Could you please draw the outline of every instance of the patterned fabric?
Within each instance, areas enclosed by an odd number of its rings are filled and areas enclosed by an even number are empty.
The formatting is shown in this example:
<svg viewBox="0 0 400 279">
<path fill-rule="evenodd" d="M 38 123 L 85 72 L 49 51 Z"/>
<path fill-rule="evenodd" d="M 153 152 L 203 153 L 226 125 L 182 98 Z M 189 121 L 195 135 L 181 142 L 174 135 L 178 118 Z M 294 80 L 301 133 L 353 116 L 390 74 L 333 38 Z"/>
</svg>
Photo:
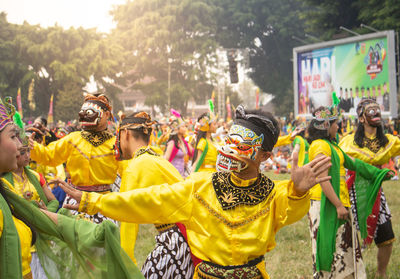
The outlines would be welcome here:
<svg viewBox="0 0 400 279">
<path fill-rule="evenodd" d="M 106 141 L 113 137 L 113 134 L 108 131 L 95 132 L 85 131 L 81 131 L 81 135 L 83 138 L 94 146 L 96 147 L 101 145 Z"/>
<path fill-rule="evenodd" d="M 363 263 L 359 240 L 358 239 L 354 220 L 353 218 L 353 223 L 347 222 L 339 227 L 336 236 L 336 249 L 330 272 L 323 271 L 319 272 L 316 271 L 316 243 L 320 217 L 320 208 L 321 202 L 319 201 L 311 200 L 311 205 L 308 214 L 312 248 L 313 272 L 313 279 L 320 279 L 324 278 L 333 279 L 344 279 L 348 276 L 353 276 L 350 278 L 364 279 L 366 276 L 365 268 Z M 354 262 L 357 265 L 354 267 Z"/>
<path fill-rule="evenodd" d="M 148 256 L 142 267 L 142 273 L 145 278 L 158 279 L 156 278 L 169 279 L 189 279 L 193 277 L 194 271 L 194 266 L 192 260 L 191 261 L 190 248 L 176 225 L 172 228 L 167 230 L 156 236 L 156 247 Z"/>
<path fill-rule="evenodd" d="M 157 156 L 161 156 L 159 154 L 152 149 L 151 148 L 151 147 L 143 147 L 141 148 L 135 152 L 134 157 L 132 158 L 136 158 L 146 153 L 147 153 L 151 155 Z"/>
<path fill-rule="evenodd" d="M 232 174 L 225 172 L 215 172 L 212 177 L 212 182 L 217 198 L 221 205 L 224 210 L 235 208 L 237 206 L 242 204 L 249 205 L 256 205 L 260 203 L 266 199 L 274 188 L 274 184 L 272 180 L 265 176 L 266 175 L 261 174 L 258 180 L 252 185 L 245 187 L 239 187 L 232 183 L 230 176 Z"/>
<path fill-rule="evenodd" d="M 257 279 L 262 277 L 260 270 L 255 266 L 249 266 L 237 268 L 232 268 L 228 269 L 211 265 L 205 262 L 201 262 L 199 265 L 198 274 L 197 274 L 199 278 L 204 279 L 224 278 L 239 279 Z"/>
<path fill-rule="evenodd" d="M 375 153 L 377 153 L 381 147 L 380 144 L 379 139 L 377 138 L 370 139 L 366 137 L 364 137 L 363 142 L 363 146 L 367 148 L 371 151 Z"/>
<path fill-rule="evenodd" d="M 376 239 L 377 236 L 378 226 L 383 225 L 389 222 L 391 222 L 391 213 L 386 200 L 383 190 L 381 190 L 380 201 L 379 213 L 378 216 L 374 216 L 377 218 L 376 226 L 374 230 L 374 234 L 370 236 L 375 239 Z M 357 217 L 356 196 L 356 194 L 353 186 L 349 190 L 350 197 L 351 203 L 351 207 L 352 213 L 354 216 L 355 224 L 358 231 L 359 229 L 359 225 Z M 388 239 L 385 241 L 391 240 L 393 239 Z"/>
</svg>

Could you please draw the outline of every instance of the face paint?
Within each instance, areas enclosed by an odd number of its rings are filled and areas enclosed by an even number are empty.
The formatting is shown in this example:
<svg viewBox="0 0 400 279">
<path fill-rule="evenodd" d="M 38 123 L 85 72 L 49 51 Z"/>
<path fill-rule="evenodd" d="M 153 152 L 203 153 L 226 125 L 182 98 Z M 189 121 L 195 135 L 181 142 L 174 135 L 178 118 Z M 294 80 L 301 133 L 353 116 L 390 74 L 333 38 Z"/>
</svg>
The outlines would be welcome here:
<svg viewBox="0 0 400 279">
<path fill-rule="evenodd" d="M 364 113 L 366 120 L 370 126 L 375 127 L 379 127 L 381 124 L 381 111 L 379 105 L 377 104 L 371 103 L 373 104 L 368 104 L 365 108 Z"/>
<path fill-rule="evenodd" d="M 99 123 L 104 113 L 103 112 L 102 108 L 94 103 L 90 102 L 85 102 L 82 106 L 82 107 L 79 113 L 79 120 L 81 125 L 84 130 L 94 130 Z"/>
<path fill-rule="evenodd" d="M 228 134 L 225 138 L 225 143 L 218 151 L 219 153 L 217 159 L 217 167 L 218 171 L 234 171 L 239 172 L 247 167 L 247 163 L 241 160 L 240 157 L 244 157 L 249 159 L 254 160 L 258 149 L 261 148 L 264 138 L 263 134 L 259 136 L 251 130 L 242 126 L 238 125 L 233 125 L 230 130 Z"/>
</svg>

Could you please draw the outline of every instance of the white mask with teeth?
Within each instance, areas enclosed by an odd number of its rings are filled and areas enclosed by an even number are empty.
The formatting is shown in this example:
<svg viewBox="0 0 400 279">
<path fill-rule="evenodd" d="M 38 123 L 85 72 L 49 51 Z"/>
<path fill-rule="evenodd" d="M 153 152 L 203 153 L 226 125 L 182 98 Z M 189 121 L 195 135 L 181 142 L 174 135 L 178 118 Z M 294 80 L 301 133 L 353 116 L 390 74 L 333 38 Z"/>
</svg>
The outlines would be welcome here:
<svg viewBox="0 0 400 279">
<path fill-rule="evenodd" d="M 240 125 L 233 125 L 225 139 L 224 145 L 219 148 L 218 152 L 219 152 L 216 163 L 218 171 L 232 171 L 239 172 L 247 168 L 247 163 L 239 158 L 244 157 L 249 159 L 254 160 L 258 149 L 261 148 L 264 138 L 262 133 L 259 137 L 256 133 L 249 129 Z"/>
</svg>

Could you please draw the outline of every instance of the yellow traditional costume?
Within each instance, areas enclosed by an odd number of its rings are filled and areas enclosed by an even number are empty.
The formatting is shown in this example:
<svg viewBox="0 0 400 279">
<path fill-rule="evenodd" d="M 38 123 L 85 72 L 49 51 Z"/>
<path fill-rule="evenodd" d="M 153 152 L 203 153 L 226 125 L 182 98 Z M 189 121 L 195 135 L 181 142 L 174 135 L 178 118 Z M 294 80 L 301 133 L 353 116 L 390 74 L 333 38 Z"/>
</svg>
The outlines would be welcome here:
<svg viewBox="0 0 400 279">
<path fill-rule="evenodd" d="M 20 243 L 21 250 L 22 264 L 22 274 L 26 279 L 31 278 L 32 278 L 30 265 L 31 259 L 31 249 L 32 233 L 29 227 L 25 225 L 22 221 L 18 219 L 13 216 L 12 219 L 17 230 Z M 3 214 L 1 208 L 0 210 L 0 238 L 2 237 L 3 229 Z"/>
<path fill-rule="evenodd" d="M 275 234 L 281 228 L 297 221 L 303 217 L 309 208 L 309 194 L 300 197 L 294 196 L 292 182 L 279 182 L 275 184 L 265 176 L 261 177 L 260 182 L 244 181 L 235 177 L 231 184 L 226 184 L 230 180 L 227 173 L 195 173 L 186 180 L 172 185 L 165 184 L 122 193 L 112 193 L 105 195 L 100 195 L 96 193 L 83 193 L 79 210 L 92 214 L 99 212 L 125 222 L 146 223 L 169 223 L 182 222 L 187 228 L 189 245 L 194 255 L 199 258 L 222 266 L 237 265 L 244 265 L 253 260 L 262 256 L 275 247 Z M 243 194 L 245 200 L 237 200 L 234 195 L 224 195 L 230 191 L 222 192 L 224 187 L 228 187 L 233 191 Z M 258 263 L 257 266 L 265 278 L 269 278 L 263 264 Z M 232 210 L 224 210 L 223 206 L 231 206 Z M 213 189 L 219 187 L 220 194 Z M 248 190 L 249 183 L 252 187 Z M 121 211 L 126 213 L 121 216 Z"/>
<path fill-rule="evenodd" d="M 205 155 L 204 160 L 200 167 L 198 171 L 201 172 L 215 172 L 216 163 L 218 152 L 218 151 L 213 142 L 205 138 L 201 138 L 197 146 L 197 149 L 203 152 L 204 152 L 205 149 L 207 144 L 207 151 Z"/>
</svg>

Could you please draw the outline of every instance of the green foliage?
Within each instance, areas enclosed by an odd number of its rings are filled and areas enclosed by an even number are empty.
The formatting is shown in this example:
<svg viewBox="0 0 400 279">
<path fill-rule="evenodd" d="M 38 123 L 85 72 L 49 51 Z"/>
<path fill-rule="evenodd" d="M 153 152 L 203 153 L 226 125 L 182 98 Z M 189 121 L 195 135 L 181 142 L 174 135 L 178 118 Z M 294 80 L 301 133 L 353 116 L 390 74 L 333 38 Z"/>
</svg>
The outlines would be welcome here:
<svg viewBox="0 0 400 279">
<path fill-rule="evenodd" d="M 5 14 L 1 12 L 0 17 L 0 91 L 2 95 L 16 96 L 17 88 L 21 88 L 24 117 L 35 116 L 35 111 L 45 116 L 48 112 L 50 96 L 54 93 L 55 99 L 55 115 L 64 115 L 63 121 L 69 112 L 71 118 L 76 111 L 71 112 L 65 94 L 68 90 L 73 90 L 72 95 L 76 94 L 77 90 L 81 96 L 86 84 L 92 77 L 100 89 L 106 92 L 113 101 L 120 89 L 114 86 L 113 81 L 124 82 L 117 74 L 123 70 L 123 56 L 124 52 L 120 46 L 114 43 L 112 39 L 105 36 L 94 29 L 72 28 L 66 30 L 59 26 L 44 28 L 27 24 L 17 25 L 8 23 Z M 35 82 L 35 95 L 36 111 L 29 109 L 27 98 L 29 85 L 33 78 Z M 64 95 L 58 98 L 59 93 Z M 58 104 L 59 99 L 64 101 Z"/>
<path fill-rule="evenodd" d="M 300 16 L 306 9 L 300 0 L 284 0 L 280 1 L 268 0 L 219 0 L 215 2 L 219 6 L 217 39 L 225 48 L 248 48 L 250 55 L 250 66 L 253 71 L 251 77 L 262 92 L 267 92 L 275 96 L 274 101 L 278 114 L 282 114 L 292 110 L 293 106 L 292 79 L 293 81 L 292 64 L 292 50 L 298 43 L 291 38 L 294 35 L 302 37 L 304 33 L 304 25 L 305 21 Z"/>
<path fill-rule="evenodd" d="M 206 67 L 212 64 L 212 58 L 216 45 L 213 35 L 216 27 L 215 10 L 212 1 L 200 0 L 172 0 L 168 1 L 152 0 L 136 0 L 116 7 L 112 13 L 117 23 L 117 27 L 113 34 L 113 38 L 127 50 L 130 55 L 126 57 L 125 63 L 130 71 L 123 74 L 133 82 L 138 81 L 134 88 L 140 88 L 146 96 L 146 103 L 150 106 L 159 106 L 163 111 L 167 111 L 168 89 L 168 81 L 170 81 L 170 87 L 171 107 L 177 109 L 185 116 L 187 103 L 190 98 L 205 94 L 210 95 L 211 91 L 205 92 L 198 89 L 209 80 L 206 76 Z M 147 83 L 140 82 L 146 76 Z"/>
</svg>

